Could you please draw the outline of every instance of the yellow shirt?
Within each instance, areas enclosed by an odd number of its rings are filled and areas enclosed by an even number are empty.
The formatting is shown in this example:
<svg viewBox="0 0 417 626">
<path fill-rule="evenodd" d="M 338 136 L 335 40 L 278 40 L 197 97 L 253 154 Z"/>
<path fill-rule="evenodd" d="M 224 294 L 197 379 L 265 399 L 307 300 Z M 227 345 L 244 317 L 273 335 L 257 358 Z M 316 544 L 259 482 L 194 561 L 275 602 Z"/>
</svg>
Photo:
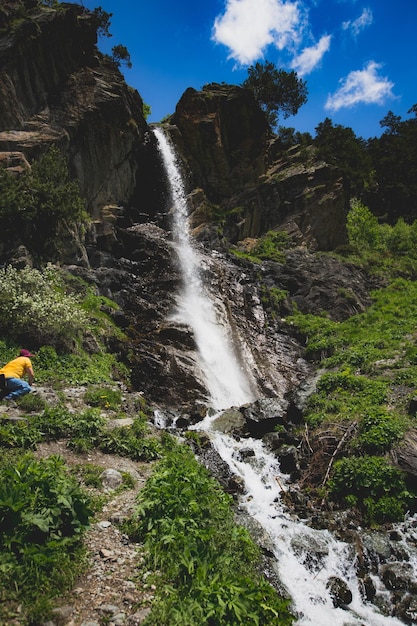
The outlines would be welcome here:
<svg viewBox="0 0 417 626">
<path fill-rule="evenodd" d="M 0 369 L 0 374 L 4 374 L 5 378 L 22 378 L 27 371 L 27 369 L 32 367 L 31 360 L 27 357 L 20 356 L 6 364 L 4 367 Z"/>
</svg>

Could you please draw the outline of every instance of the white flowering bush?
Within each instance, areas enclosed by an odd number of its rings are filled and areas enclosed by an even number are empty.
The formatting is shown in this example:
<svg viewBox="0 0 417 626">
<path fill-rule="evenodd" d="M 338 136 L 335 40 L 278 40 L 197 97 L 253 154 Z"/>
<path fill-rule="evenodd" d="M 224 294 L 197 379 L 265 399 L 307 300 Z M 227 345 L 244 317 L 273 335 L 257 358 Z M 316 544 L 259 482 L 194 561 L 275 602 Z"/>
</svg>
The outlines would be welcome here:
<svg viewBox="0 0 417 626">
<path fill-rule="evenodd" d="M 31 340 L 31 344 L 73 345 L 76 339 L 80 337 L 83 331 L 88 325 L 89 320 L 88 316 L 81 306 L 81 300 L 78 296 L 66 293 L 64 284 L 58 269 L 49 264 L 43 271 L 29 268 L 19 269 L 9 266 L 0 270 L 0 330 L 11 339 L 25 338 Z"/>
</svg>

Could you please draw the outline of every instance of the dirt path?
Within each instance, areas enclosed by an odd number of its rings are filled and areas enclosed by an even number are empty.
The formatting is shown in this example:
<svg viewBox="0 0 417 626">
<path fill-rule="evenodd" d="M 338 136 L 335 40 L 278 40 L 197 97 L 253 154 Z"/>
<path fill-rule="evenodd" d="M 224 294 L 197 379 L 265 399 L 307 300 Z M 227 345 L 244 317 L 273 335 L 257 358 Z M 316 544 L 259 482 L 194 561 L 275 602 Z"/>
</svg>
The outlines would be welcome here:
<svg viewBox="0 0 417 626">
<path fill-rule="evenodd" d="M 138 579 L 138 566 L 142 559 L 142 548 L 139 544 L 131 543 L 126 535 L 120 530 L 120 523 L 133 512 L 137 493 L 145 483 L 151 472 L 152 464 L 134 462 L 129 459 L 102 453 L 94 449 L 87 454 L 77 454 L 67 449 L 65 441 L 40 444 L 35 454 L 38 458 L 59 455 L 64 458 L 68 467 L 89 464 L 102 467 L 103 471 L 110 470 L 130 474 L 134 480 L 134 487 L 122 491 L 104 486 L 100 489 L 88 489 L 96 494 L 108 497 L 107 502 L 94 519 L 91 526 L 86 533 L 84 542 L 87 552 L 87 567 L 79 579 L 74 582 L 73 589 L 58 604 L 53 622 L 48 622 L 48 626 L 96 626 L 105 624 L 111 626 L 135 626 L 141 624 L 148 613 L 153 597 L 153 588 L 143 580 Z"/>
</svg>

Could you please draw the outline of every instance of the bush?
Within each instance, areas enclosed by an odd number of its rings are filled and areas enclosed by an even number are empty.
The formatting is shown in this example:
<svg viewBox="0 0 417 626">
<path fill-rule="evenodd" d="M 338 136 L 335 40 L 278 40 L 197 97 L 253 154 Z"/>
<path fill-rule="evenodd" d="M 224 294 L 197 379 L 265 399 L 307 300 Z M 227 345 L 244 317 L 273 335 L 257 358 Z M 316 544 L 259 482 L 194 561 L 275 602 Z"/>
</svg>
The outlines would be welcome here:
<svg viewBox="0 0 417 626">
<path fill-rule="evenodd" d="M 14 177 L 0 167 L 0 226 L 24 244 L 36 258 L 50 260 L 58 257 L 71 225 L 85 222 L 87 218 L 83 201 L 79 194 L 78 183 L 69 180 L 67 164 L 57 147 L 53 146 L 36 161 L 32 164 L 32 168 L 18 177 Z"/>
<path fill-rule="evenodd" d="M 74 295 L 66 295 L 60 273 L 52 265 L 48 265 L 44 271 L 27 268 L 19 270 L 11 266 L 0 269 L 0 328 L 5 335 L 14 340 L 18 341 L 22 338 L 28 338 L 32 344 L 35 337 L 37 345 L 52 343 L 56 345 L 73 346 L 74 338 L 79 338 L 88 322 L 88 317 L 81 307 L 81 300 Z"/>
<path fill-rule="evenodd" d="M 374 409 L 372 413 L 366 414 L 361 418 L 359 428 L 359 434 L 357 440 L 357 447 L 364 452 L 371 454 L 383 453 L 389 450 L 393 444 L 400 440 L 404 433 L 404 427 L 395 416 L 384 409 Z"/>
<path fill-rule="evenodd" d="M 378 248 L 381 241 L 381 234 L 379 224 L 377 219 L 366 206 L 356 199 L 352 199 L 350 209 L 347 216 L 347 229 L 349 242 L 352 246 L 356 246 L 360 251 L 364 248 Z"/>
<path fill-rule="evenodd" d="M 121 406 L 122 396 L 120 389 L 116 389 L 108 387 L 89 387 L 84 394 L 84 399 L 86 403 L 94 407 L 99 407 L 103 409 L 112 409 L 116 410 Z"/>
<path fill-rule="evenodd" d="M 406 488 L 404 474 L 399 470 L 395 468 L 384 458 L 376 456 L 342 458 L 334 463 L 333 475 L 329 483 L 329 494 L 339 501 L 349 505 L 355 503 L 363 513 L 367 522 L 374 523 L 399 521 L 405 514 L 411 501 L 411 495 Z M 390 509 L 387 505 L 388 501 L 396 504 Z"/>
<path fill-rule="evenodd" d="M 20 602 L 24 604 L 31 623 L 48 608 L 48 599 L 55 597 L 69 585 L 82 535 L 89 523 L 91 512 L 88 499 L 75 480 L 68 475 L 61 458 L 54 456 L 41 460 L 36 460 L 30 455 L 25 455 L 13 463 L 7 462 L 0 469 L 0 581 L 2 588 L 8 590 L 8 601 L 18 589 Z"/>
</svg>

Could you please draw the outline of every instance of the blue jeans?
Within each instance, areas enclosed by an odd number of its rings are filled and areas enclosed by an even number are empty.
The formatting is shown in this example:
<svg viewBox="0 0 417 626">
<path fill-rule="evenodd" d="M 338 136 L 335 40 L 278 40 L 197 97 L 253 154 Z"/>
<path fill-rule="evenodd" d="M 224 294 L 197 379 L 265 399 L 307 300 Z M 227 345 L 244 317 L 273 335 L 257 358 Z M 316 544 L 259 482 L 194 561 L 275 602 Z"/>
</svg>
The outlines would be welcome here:
<svg viewBox="0 0 417 626">
<path fill-rule="evenodd" d="M 9 400 L 17 398 L 31 392 L 32 390 L 31 386 L 24 380 L 17 378 L 6 378 L 6 387 L 9 393 L 5 397 L 5 399 Z"/>
</svg>

